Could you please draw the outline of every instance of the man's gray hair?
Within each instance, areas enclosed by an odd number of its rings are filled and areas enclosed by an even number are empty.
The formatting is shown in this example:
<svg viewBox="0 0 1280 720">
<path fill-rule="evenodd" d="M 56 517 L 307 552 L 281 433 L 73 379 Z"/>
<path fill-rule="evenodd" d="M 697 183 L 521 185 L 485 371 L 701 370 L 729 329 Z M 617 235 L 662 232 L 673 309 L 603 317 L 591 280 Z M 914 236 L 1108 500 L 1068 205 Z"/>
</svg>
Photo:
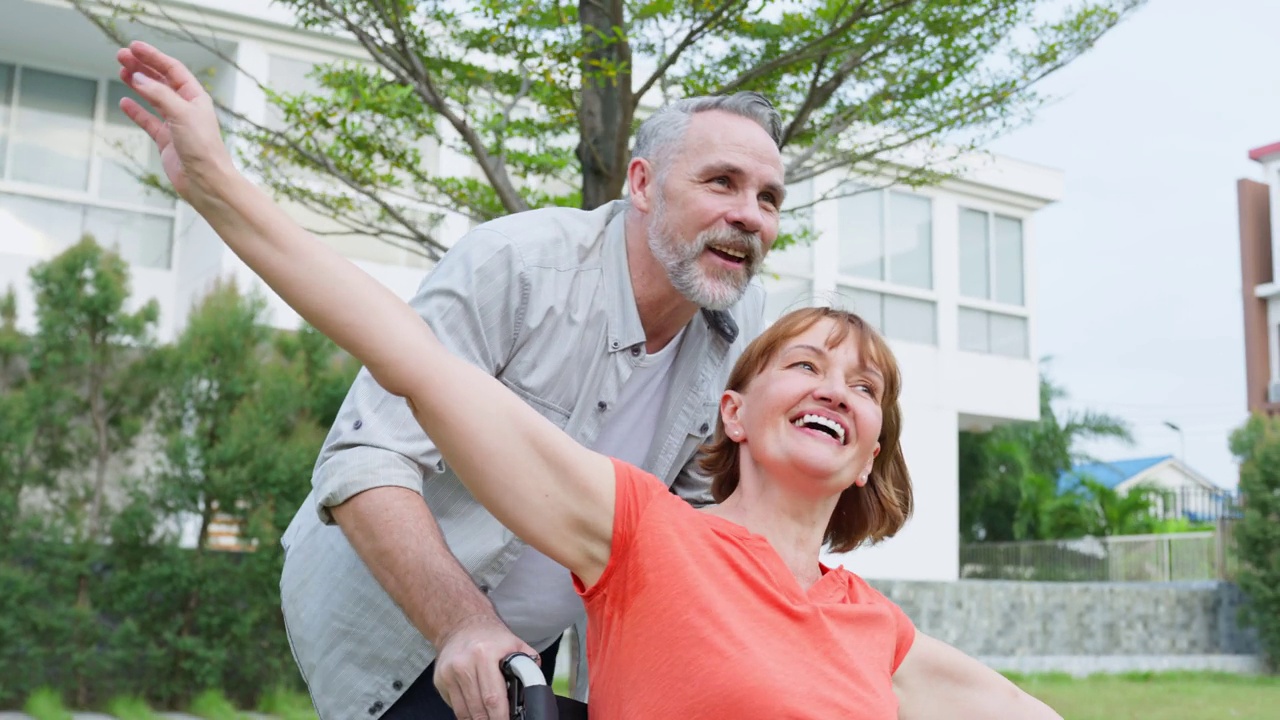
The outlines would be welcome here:
<svg viewBox="0 0 1280 720">
<path fill-rule="evenodd" d="M 754 121 L 766 131 L 776 145 L 781 146 L 782 123 L 780 115 L 769 100 L 760 93 L 743 91 L 730 95 L 702 96 L 683 99 L 663 106 L 643 121 L 637 131 L 632 158 L 644 158 L 656 166 L 657 172 L 661 174 L 671 155 L 681 148 L 690 119 L 697 113 L 712 111 L 728 112 Z"/>
</svg>

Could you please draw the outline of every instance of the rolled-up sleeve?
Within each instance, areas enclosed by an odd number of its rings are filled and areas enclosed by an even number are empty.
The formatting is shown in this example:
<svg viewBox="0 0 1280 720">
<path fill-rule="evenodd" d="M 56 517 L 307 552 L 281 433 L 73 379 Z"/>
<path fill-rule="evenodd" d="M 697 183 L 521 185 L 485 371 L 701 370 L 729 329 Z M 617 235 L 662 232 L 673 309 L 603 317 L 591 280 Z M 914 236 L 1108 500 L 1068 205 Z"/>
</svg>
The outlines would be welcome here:
<svg viewBox="0 0 1280 720">
<path fill-rule="evenodd" d="M 528 276 L 517 246 L 505 235 L 481 227 L 461 239 L 428 275 L 410 303 L 449 350 L 495 376 L 499 374 L 516 346 L 529 297 Z M 422 493 L 424 483 L 445 468 L 439 451 L 417 422 L 404 399 L 387 392 L 362 368 L 346 397 L 322 449 L 312 480 L 317 511 L 322 522 L 333 523 L 329 509 L 368 489 L 388 486 L 403 487 Z"/>
</svg>

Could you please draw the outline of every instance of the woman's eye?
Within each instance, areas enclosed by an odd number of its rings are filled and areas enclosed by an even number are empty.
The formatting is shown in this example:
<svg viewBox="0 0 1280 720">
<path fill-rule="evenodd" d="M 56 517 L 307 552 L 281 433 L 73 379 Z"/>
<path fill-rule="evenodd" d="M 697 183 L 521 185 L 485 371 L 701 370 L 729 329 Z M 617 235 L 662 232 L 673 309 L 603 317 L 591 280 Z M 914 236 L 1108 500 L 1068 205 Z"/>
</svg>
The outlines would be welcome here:
<svg viewBox="0 0 1280 720">
<path fill-rule="evenodd" d="M 801 368 L 811 372 L 816 372 L 816 366 L 812 363 L 808 361 L 800 361 L 793 364 L 792 367 Z"/>
</svg>

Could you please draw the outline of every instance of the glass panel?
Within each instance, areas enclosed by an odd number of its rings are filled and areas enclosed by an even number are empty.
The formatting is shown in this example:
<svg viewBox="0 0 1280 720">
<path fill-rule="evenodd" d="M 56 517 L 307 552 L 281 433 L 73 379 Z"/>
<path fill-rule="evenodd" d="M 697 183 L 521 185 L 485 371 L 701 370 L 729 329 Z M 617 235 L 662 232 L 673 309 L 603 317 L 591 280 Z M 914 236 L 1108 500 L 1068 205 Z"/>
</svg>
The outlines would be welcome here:
<svg viewBox="0 0 1280 720">
<path fill-rule="evenodd" d="M 87 190 L 92 142 L 94 107 L 97 90 L 97 81 L 24 68 L 21 74 L 13 146 L 13 166 L 10 175 L 15 180 L 74 190 Z"/>
<path fill-rule="evenodd" d="M 878 330 L 883 331 L 883 295 L 879 293 L 845 286 L 840 286 L 836 289 L 842 300 L 839 304 L 858 315 Z"/>
<path fill-rule="evenodd" d="M 787 312 L 812 305 L 813 297 L 812 282 L 804 279 L 783 277 L 778 278 L 766 277 L 763 282 L 767 293 L 764 314 L 765 324 L 771 324 Z"/>
<path fill-rule="evenodd" d="M 960 290 L 962 296 L 975 298 L 989 299 L 988 252 L 988 213 L 961 208 L 959 220 L 959 244 Z"/>
<path fill-rule="evenodd" d="M 886 240 L 890 282 L 907 286 L 928 289 L 932 286 L 931 201 L 924 197 L 893 192 L 889 196 L 889 231 Z"/>
<path fill-rule="evenodd" d="M 1021 220 L 997 215 L 994 222 L 995 276 L 995 301 L 1020 306 L 1024 304 L 1024 280 L 1022 226 Z"/>
<path fill-rule="evenodd" d="M 779 235 L 800 236 L 813 228 L 813 208 L 810 204 L 813 198 L 812 180 L 808 180 L 787 187 L 787 192 L 780 221 Z M 771 251 L 767 256 L 765 265 L 766 269 L 773 272 L 812 276 L 814 268 L 812 241 L 811 237 L 802 244 L 793 244 L 784 250 Z M 785 207 L 808 206 L 795 211 L 786 211 Z"/>
<path fill-rule="evenodd" d="M 15 69 L 12 65 L 0 64 L 0 178 L 5 177 L 5 165 L 8 142 L 8 132 L 10 120 L 10 110 L 12 102 L 12 94 Z"/>
<path fill-rule="evenodd" d="M 1025 318 L 994 313 L 990 313 L 991 352 L 995 354 L 1017 357 L 1027 357 L 1029 353 L 1028 344 L 1027 322 Z"/>
<path fill-rule="evenodd" d="M 163 179 L 163 170 L 158 153 L 149 137 L 132 123 L 119 107 L 120 99 L 127 97 L 143 102 L 134 92 L 122 83 L 109 82 L 106 109 L 106 120 L 103 130 L 103 142 L 98 144 L 98 154 L 103 158 L 99 183 L 99 195 L 105 199 L 160 208 L 173 208 L 174 202 L 172 198 L 141 183 L 136 176 L 140 174 L 153 174 Z"/>
<path fill-rule="evenodd" d="M 884 280 L 882 239 L 883 235 L 882 194 L 876 191 L 859 193 L 838 199 L 838 214 L 840 253 L 839 271 L 844 274 L 879 280 Z"/>
<path fill-rule="evenodd" d="M 884 333 L 888 337 L 905 341 L 931 345 L 936 344 L 936 329 L 935 306 L 933 302 L 893 295 L 885 295 L 883 301 Z"/>
<path fill-rule="evenodd" d="M 166 269 L 170 267 L 173 230 L 173 222 L 171 218 L 100 208 L 89 208 L 86 214 L 84 231 L 92 235 L 100 245 L 114 249 L 122 258 L 135 265 L 149 268 Z"/>
<path fill-rule="evenodd" d="M 6 234 L 5 241 L 34 255 L 46 257 L 56 254 L 69 247 L 80 239 L 83 225 L 83 207 L 77 205 L 16 195 L 0 194 L 0 229 Z"/>
<path fill-rule="evenodd" d="M 6 234 L 6 241 L 13 241 L 30 252 L 45 257 L 57 254 L 90 233 L 101 246 L 114 248 L 125 260 L 143 267 L 166 269 L 170 267 L 173 231 L 172 218 L 99 208 L 16 195 L 0 194 L 0 230 Z"/>
<path fill-rule="evenodd" d="M 988 312 L 961 307 L 958 313 L 958 348 L 964 351 L 989 353 L 990 344 L 988 334 Z"/>
<path fill-rule="evenodd" d="M 306 93 L 311 94 L 317 93 L 320 89 L 319 83 L 308 76 L 314 67 L 312 63 L 291 58 L 272 55 L 269 62 L 268 79 L 267 86 L 279 94 L 290 95 Z M 283 126 L 283 114 L 274 103 L 267 102 L 266 127 L 280 130 Z"/>
</svg>

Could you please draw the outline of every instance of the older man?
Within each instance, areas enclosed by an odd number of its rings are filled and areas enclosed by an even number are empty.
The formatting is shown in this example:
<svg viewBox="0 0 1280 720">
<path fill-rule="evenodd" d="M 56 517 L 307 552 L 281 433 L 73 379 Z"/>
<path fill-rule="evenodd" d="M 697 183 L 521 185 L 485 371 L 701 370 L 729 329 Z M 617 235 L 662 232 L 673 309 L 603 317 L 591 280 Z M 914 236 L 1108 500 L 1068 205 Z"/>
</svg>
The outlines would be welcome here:
<svg viewBox="0 0 1280 720">
<path fill-rule="evenodd" d="M 430 274 L 411 303 L 451 350 L 491 373 L 584 445 L 643 467 L 691 502 L 708 501 L 707 485 L 692 465 L 697 448 L 714 427 L 719 395 L 739 352 L 761 329 L 763 290 L 750 282 L 776 236 L 784 190 L 778 114 L 763 96 L 741 94 L 680 100 L 655 112 L 640 127 L 628 173 L 629 198 L 589 211 L 543 208 L 480 225 L 455 245 Z M 561 633 L 584 613 L 567 571 L 519 541 L 468 495 L 400 398 L 390 396 L 363 370 L 353 385 L 315 466 L 312 491 L 285 534 L 286 559 L 281 581 L 283 610 L 294 653 L 321 718 L 508 718 L 508 707 L 497 663 L 513 650 L 552 655 Z"/>
</svg>

